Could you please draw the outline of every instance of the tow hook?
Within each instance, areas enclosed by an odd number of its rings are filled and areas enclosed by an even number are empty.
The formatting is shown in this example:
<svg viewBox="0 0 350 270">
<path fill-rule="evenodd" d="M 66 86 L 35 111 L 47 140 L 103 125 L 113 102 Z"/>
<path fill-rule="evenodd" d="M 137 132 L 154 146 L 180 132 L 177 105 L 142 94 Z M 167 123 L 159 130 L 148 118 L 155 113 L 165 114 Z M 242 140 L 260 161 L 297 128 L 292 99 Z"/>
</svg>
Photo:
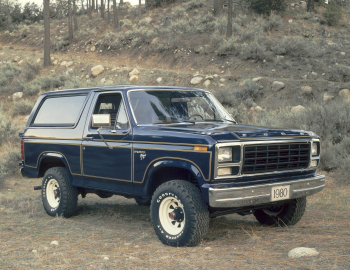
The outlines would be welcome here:
<svg viewBox="0 0 350 270">
<path fill-rule="evenodd" d="M 34 190 L 41 190 L 42 187 L 40 186 L 34 186 Z"/>
</svg>

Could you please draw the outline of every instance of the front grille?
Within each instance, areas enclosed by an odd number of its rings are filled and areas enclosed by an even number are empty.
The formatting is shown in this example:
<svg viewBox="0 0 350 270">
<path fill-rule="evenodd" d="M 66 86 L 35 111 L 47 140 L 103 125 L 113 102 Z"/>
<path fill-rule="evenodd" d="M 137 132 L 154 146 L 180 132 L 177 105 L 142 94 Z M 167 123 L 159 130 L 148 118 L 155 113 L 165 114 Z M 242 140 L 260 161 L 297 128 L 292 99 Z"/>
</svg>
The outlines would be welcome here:
<svg viewBox="0 0 350 270">
<path fill-rule="evenodd" d="M 309 164 L 310 154 L 310 143 L 282 143 L 280 144 L 270 144 L 248 145 L 244 146 L 244 155 L 243 163 L 242 174 L 251 174 L 269 172 L 275 171 L 294 170 L 307 168 Z"/>
</svg>

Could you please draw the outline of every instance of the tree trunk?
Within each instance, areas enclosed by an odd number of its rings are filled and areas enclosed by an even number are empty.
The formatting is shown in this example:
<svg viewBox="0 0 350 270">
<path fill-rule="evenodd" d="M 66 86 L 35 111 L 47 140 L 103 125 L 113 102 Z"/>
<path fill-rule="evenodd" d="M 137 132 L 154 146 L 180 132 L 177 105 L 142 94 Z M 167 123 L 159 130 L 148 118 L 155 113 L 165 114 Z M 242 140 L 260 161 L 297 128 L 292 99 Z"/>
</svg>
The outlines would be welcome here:
<svg viewBox="0 0 350 270">
<path fill-rule="evenodd" d="M 118 24 L 119 24 L 118 20 L 118 16 L 116 4 L 116 0 L 113 0 L 113 20 L 114 28 L 118 28 Z"/>
<path fill-rule="evenodd" d="M 50 46 L 51 48 L 50 41 L 50 10 L 49 8 L 50 4 L 50 0 L 44 0 L 44 4 L 43 2 L 44 8 L 43 12 L 44 20 L 44 63 L 44 67 L 46 67 L 50 66 L 51 62 L 50 53 Z"/>
<path fill-rule="evenodd" d="M 91 10 L 91 0 L 87 0 L 87 4 L 88 16 L 90 20 L 92 19 Z"/>
<path fill-rule="evenodd" d="M 96 0 L 96 2 L 95 9 L 98 14 L 98 0 Z"/>
<path fill-rule="evenodd" d="M 108 6 L 107 11 L 108 12 L 107 17 L 107 21 L 109 25 L 110 21 L 110 0 L 107 1 Z"/>
<path fill-rule="evenodd" d="M 81 0 L 82 14 L 85 14 L 84 1 L 85 0 Z"/>
<path fill-rule="evenodd" d="M 101 4 L 100 8 L 101 12 L 101 18 L 104 19 L 105 18 L 104 13 L 105 7 L 104 9 L 104 4 L 103 0 L 101 0 Z"/>
<path fill-rule="evenodd" d="M 73 28 L 72 15 L 71 0 L 68 0 L 68 40 L 72 40 L 73 38 Z"/>
<path fill-rule="evenodd" d="M 214 16 L 217 16 L 221 14 L 223 9 L 223 0 L 213 0 L 214 2 Z"/>
<path fill-rule="evenodd" d="M 139 15 L 139 19 L 140 21 L 142 17 L 141 16 L 141 0 L 139 0 L 139 13 L 138 11 Z"/>
<path fill-rule="evenodd" d="M 92 5 L 90 5 L 91 12 L 93 12 L 95 9 L 95 0 L 90 0 L 92 1 Z"/>
<path fill-rule="evenodd" d="M 232 4 L 233 4 L 232 1 L 234 0 L 228 0 L 228 11 L 227 28 L 226 39 L 228 39 L 232 37 L 232 18 L 233 16 L 232 7 L 233 9 Z"/>
<path fill-rule="evenodd" d="M 314 12 L 314 0 L 308 0 L 307 7 L 307 12 Z"/>
<path fill-rule="evenodd" d="M 73 13 L 74 27 L 74 31 L 77 31 L 78 30 L 78 26 L 76 12 L 76 0 L 73 0 Z"/>
<path fill-rule="evenodd" d="M 124 1 L 123 3 L 123 0 L 120 0 L 120 5 L 123 5 Z"/>
</svg>

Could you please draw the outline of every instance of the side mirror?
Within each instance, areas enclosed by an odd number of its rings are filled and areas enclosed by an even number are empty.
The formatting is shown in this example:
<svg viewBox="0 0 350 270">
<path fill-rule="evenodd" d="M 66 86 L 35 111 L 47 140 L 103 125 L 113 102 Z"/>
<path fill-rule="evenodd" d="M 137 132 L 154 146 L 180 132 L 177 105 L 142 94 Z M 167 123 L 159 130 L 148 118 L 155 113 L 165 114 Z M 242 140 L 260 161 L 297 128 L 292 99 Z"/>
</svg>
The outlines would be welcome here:
<svg viewBox="0 0 350 270">
<path fill-rule="evenodd" d="M 93 114 L 92 117 L 92 127 L 98 128 L 103 127 L 110 127 L 111 123 L 111 121 L 110 114 Z"/>
</svg>

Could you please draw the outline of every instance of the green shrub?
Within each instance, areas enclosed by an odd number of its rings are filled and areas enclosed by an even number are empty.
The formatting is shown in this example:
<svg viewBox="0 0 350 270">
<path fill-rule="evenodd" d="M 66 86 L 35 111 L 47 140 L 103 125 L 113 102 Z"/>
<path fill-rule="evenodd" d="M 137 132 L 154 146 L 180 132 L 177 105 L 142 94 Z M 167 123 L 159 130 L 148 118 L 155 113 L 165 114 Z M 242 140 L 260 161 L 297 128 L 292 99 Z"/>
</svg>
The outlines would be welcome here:
<svg viewBox="0 0 350 270">
<path fill-rule="evenodd" d="M 9 80 L 5 75 L 4 73 L 0 73 L 0 86 L 4 86 L 8 84 Z"/>
<path fill-rule="evenodd" d="M 180 6 L 176 6 L 176 7 L 172 9 L 171 14 L 172 19 L 180 19 L 178 18 L 183 17 L 186 10 L 184 7 Z"/>
<path fill-rule="evenodd" d="M 8 116 L 5 116 L 1 111 L 0 114 L 0 146 L 5 142 L 12 142 L 17 139 L 19 128 L 17 122 L 12 121 Z"/>
<path fill-rule="evenodd" d="M 203 7 L 204 3 L 205 5 L 205 0 L 192 0 L 189 2 L 188 3 L 186 7 L 186 11 L 190 11 L 190 10 L 198 8 Z"/>
<path fill-rule="evenodd" d="M 277 15 L 273 13 L 271 13 L 269 17 L 269 20 L 267 24 L 267 28 L 270 30 L 280 30 L 282 28 L 283 24 L 280 15 Z"/>
<path fill-rule="evenodd" d="M 25 99 L 21 99 L 21 100 L 14 102 L 11 108 L 10 112 L 12 116 L 23 115 L 31 114 L 30 113 L 34 105 L 34 103 L 30 101 Z"/>
<path fill-rule="evenodd" d="M 27 84 L 23 90 L 23 94 L 26 96 L 33 96 L 39 93 L 41 89 L 41 86 L 39 84 L 33 83 L 31 84 Z"/>
<path fill-rule="evenodd" d="M 285 0 L 246 0 L 251 3 L 251 8 L 254 9 L 255 12 L 263 14 L 270 14 L 272 10 L 273 11 L 281 12 L 285 11 L 286 7 L 286 5 Z"/>
<path fill-rule="evenodd" d="M 220 47 L 220 46 L 223 42 L 224 40 L 221 35 L 219 31 L 220 30 L 216 30 L 211 36 L 210 42 L 212 47 L 215 49 L 219 47 Z"/>
<path fill-rule="evenodd" d="M 339 22 L 342 16 L 342 8 L 333 0 L 327 5 L 326 10 L 323 14 L 323 15 L 327 22 L 329 26 L 337 25 Z"/>
<path fill-rule="evenodd" d="M 1 73 L 9 80 L 13 79 L 13 78 L 21 73 L 21 69 L 19 67 L 15 66 L 12 64 L 7 63 L 1 67 L 1 70 L 0 75 Z"/>
<path fill-rule="evenodd" d="M 21 155 L 19 150 L 11 149 L 2 157 L 0 155 L 0 185 L 1 187 L 4 183 L 5 178 L 19 172 L 18 164 L 21 159 Z"/>
</svg>

